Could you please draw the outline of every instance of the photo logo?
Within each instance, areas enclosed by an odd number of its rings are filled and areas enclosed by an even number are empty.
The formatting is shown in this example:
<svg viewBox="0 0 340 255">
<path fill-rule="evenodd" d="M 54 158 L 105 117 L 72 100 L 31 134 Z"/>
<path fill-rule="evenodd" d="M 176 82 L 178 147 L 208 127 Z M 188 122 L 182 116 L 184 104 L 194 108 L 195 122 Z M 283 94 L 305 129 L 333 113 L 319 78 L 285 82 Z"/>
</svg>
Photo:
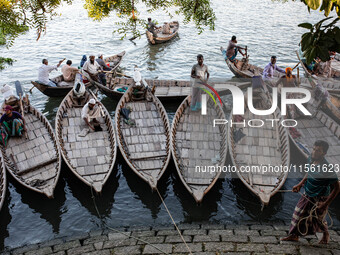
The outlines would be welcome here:
<svg viewBox="0 0 340 255">
<path fill-rule="evenodd" d="M 281 115 L 286 116 L 287 114 L 287 105 L 295 105 L 304 115 L 308 116 L 312 115 L 306 108 L 303 104 L 308 102 L 311 98 L 311 93 L 308 89 L 293 87 L 287 87 L 281 89 Z M 263 110 L 259 110 L 254 107 L 253 102 L 253 88 L 249 87 L 247 90 L 247 104 L 250 112 L 256 115 L 265 116 L 274 113 L 278 104 L 278 89 L 274 87 L 272 90 L 272 104 L 270 109 Z M 245 100 L 243 91 L 235 85 L 225 85 L 225 89 L 230 91 L 232 95 L 233 99 L 233 103 L 232 112 L 233 115 L 244 115 L 245 111 Z M 207 115 L 207 99 L 206 94 L 202 94 L 202 104 L 201 115 Z M 219 100 L 222 107 L 223 103 L 219 95 L 214 88 L 207 84 L 202 83 L 211 90 L 212 90 Z M 287 98 L 290 93 L 297 93 L 305 96 L 298 98 Z M 212 94 L 206 89 L 202 88 L 202 90 L 206 92 L 212 98 L 216 106 L 216 101 Z"/>
</svg>

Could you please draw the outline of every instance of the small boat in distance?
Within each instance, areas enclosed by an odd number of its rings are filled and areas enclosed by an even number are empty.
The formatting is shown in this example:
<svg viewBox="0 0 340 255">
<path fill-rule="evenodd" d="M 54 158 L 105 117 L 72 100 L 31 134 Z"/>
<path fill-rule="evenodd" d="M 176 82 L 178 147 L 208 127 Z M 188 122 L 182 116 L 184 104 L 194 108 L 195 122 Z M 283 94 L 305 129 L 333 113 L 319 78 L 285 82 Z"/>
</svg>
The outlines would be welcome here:
<svg viewBox="0 0 340 255">
<path fill-rule="evenodd" d="M 164 29 L 162 28 L 156 29 L 157 35 L 157 37 L 154 37 L 153 33 L 152 33 L 147 30 L 146 33 L 147 38 L 150 44 L 158 44 L 163 43 L 169 41 L 175 37 L 178 33 L 179 28 L 179 24 L 177 21 L 173 21 L 169 23 L 170 27 L 170 33 L 167 34 L 163 34 L 162 30 Z"/>
</svg>

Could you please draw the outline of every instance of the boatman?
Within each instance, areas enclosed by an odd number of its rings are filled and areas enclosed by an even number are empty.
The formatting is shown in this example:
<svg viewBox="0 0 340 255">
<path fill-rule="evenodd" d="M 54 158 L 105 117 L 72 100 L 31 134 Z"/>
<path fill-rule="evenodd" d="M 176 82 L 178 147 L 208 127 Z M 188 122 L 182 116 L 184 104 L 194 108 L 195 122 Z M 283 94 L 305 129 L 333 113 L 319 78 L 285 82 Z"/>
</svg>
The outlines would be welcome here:
<svg viewBox="0 0 340 255">
<path fill-rule="evenodd" d="M 84 64 L 83 69 L 90 77 L 93 80 L 100 82 L 104 85 L 106 84 L 105 74 L 100 72 L 102 71 L 102 69 L 101 67 L 95 59 L 95 55 L 93 54 L 92 53 L 89 57 L 89 60 Z"/>
<path fill-rule="evenodd" d="M 276 56 L 272 56 L 271 59 L 270 63 L 268 63 L 264 69 L 262 77 L 265 82 L 269 82 L 270 84 L 275 85 L 273 84 L 274 72 L 277 71 L 283 73 L 285 73 L 285 71 L 276 65 Z"/>
<path fill-rule="evenodd" d="M 236 36 L 232 36 L 231 41 L 230 39 L 229 44 L 227 48 L 227 54 L 226 52 L 227 57 L 230 61 L 234 63 L 235 67 L 237 63 L 237 61 L 236 57 L 238 52 L 239 52 L 243 55 L 241 56 L 245 56 L 245 54 L 241 51 L 242 49 L 245 50 L 245 48 L 238 46 L 237 47 L 237 43 Z"/>
<path fill-rule="evenodd" d="M 64 65 L 61 69 L 61 73 L 62 71 L 64 81 L 69 82 L 71 82 L 75 80 L 75 77 L 78 72 L 79 72 L 78 68 L 70 66 L 72 65 L 72 61 L 71 60 L 67 60 L 66 65 Z"/>
<path fill-rule="evenodd" d="M 310 235 L 315 235 L 316 232 L 322 232 L 323 234 L 320 244 L 327 244 L 330 237 L 325 217 L 327 215 L 328 207 L 338 194 L 340 190 L 340 185 L 336 174 L 333 167 L 329 164 L 325 158 L 329 146 L 327 142 L 319 140 L 314 143 L 313 151 L 311 155 L 308 159 L 307 166 L 308 166 L 306 175 L 300 183 L 293 187 L 292 192 L 299 192 L 303 186 L 305 191 L 295 208 L 289 231 L 288 236 L 280 240 L 283 241 L 299 241 L 299 236 Z"/>
<path fill-rule="evenodd" d="M 197 54 L 197 61 L 198 63 L 193 66 L 191 72 L 191 78 L 193 78 L 192 85 L 192 90 L 191 109 L 192 111 L 196 111 L 201 109 L 201 88 L 205 87 L 203 83 L 205 83 L 208 81 L 209 77 L 208 67 L 204 64 L 203 63 L 204 60 L 203 55 L 199 54 L 198 56 Z"/>
<path fill-rule="evenodd" d="M 65 59 L 59 61 L 59 62 L 57 65 L 53 66 L 48 65 L 48 61 L 47 59 L 43 59 L 42 61 L 42 65 L 39 67 L 38 74 L 38 82 L 43 84 L 48 85 L 52 87 L 57 87 L 57 84 L 51 80 L 49 78 L 49 73 L 54 70 L 58 70 L 57 69 Z"/>
<path fill-rule="evenodd" d="M 25 119 L 23 118 L 21 114 L 13 110 L 12 106 L 8 105 L 6 105 L 3 110 L 5 112 L 0 119 L 0 125 L 1 141 L 4 146 L 6 146 L 7 142 L 8 136 L 22 136 L 22 131 L 23 131 L 27 132 L 25 123 Z"/>
<path fill-rule="evenodd" d="M 153 21 L 152 23 L 152 20 L 149 16 L 148 21 L 148 31 L 152 33 L 154 38 L 158 37 L 157 36 L 156 28 L 157 29 L 161 28 L 159 27 L 157 27 Z"/>
<path fill-rule="evenodd" d="M 96 118 L 101 117 L 101 110 L 99 104 L 101 103 L 97 102 L 96 101 L 96 100 L 92 98 L 86 103 L 82 109 L 82 113 L 81 116 L 83 120 L 84 120 L 86 124 L 91 130 L 96 131 L 95 126 L 98 126 L 98 122 Z"/>
</svg>

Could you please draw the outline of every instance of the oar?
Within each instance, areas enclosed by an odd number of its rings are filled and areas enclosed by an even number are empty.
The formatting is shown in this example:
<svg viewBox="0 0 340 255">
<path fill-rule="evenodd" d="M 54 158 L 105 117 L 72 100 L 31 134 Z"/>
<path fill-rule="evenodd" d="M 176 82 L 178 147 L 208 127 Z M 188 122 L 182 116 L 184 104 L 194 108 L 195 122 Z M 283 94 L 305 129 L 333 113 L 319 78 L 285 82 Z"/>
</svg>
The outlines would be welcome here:
<svg viewBox="0 0 340 255">
<path fill-rule="evenodd" d="M 141 36 L 146 34 L 146 32 L 143 33 L 138 36 L 137 35 L 130 38 L 128 39 L 131 41 L 132 41 Z"/>
<path fill-rule="evenodd" d="M 300 63 L 299 61 L 294 67 L 292 70 L 294 70 Z"/>
<path fill-rule="evenodd" d="M 29 91 L 31 94 L 32 92 L 32 91 L 35 87 L 35 86 L 32 82 L 33 86 Z"/>
<path fill-rule="evenodd" d="M 116 72 L 117 75 L 120 75 L 127 78 L 133 78 L 130 76 L 126 75 L 122 73 Z"/>
<path fill-rule="evenodd" d="M 20 100 L 20 107 L 22 115 L 23 119 L 24 117 L 24 112 L 23 105 L 22 101 L 23 91 L 21 84 L 19 81 L 15 81 L 15 85 L 17 94 L 19 96 Z M 25 134 L 26 139 L 28 139 L 28 136 L 26 131 Z"/>
</svg>

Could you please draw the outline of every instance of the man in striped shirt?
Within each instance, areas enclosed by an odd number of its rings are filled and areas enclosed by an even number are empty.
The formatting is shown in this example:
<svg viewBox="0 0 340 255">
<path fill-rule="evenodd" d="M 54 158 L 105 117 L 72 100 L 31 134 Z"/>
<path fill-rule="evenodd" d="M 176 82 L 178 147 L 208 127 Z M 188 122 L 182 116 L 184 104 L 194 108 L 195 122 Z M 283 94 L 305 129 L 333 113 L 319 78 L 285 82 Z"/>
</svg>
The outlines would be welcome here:
<svg viewBox="0 0 340 255">
<path fill-rule="evenodd" d="M 293 187 L 292 192 L 299 192 L 304 186 L 305 192 L 300 199 L 295 209 L 291 223 L 288 236 L 280 240 L 283 241 L 299 241 L 299 236 L 310 235 L 315 235 L 316 232 L 322 232 L 323 236 L 319 243 L 324 244 L 328 244 L 330 236 L 328 230 L 327 224 L 324 220 L 328 210 L 328 207 L 338 194 L 340 190 L 340 185 L 334 168 L 335 166 L 330 165 L 325 158 L 329 146 L 327 142 L 319 140 L 314 143 L 313 151 L 311 155 L 308 159 L 306 166 L 307 173 L 300 183 Z"/>
</svg>

